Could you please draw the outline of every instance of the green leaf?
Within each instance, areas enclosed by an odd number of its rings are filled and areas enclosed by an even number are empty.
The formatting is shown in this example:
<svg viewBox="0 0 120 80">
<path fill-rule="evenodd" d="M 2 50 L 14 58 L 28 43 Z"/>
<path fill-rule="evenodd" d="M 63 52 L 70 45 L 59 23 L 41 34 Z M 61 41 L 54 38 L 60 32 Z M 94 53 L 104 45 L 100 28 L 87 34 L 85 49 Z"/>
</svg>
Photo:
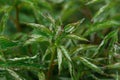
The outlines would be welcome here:
<svg viewBox="0 0 120 80">
<path fill-rule="evenodd" d="M 98 0 L 92 0 L 88 2 L 85 4 L 87 5 L 100 1 Z"/>
<path fill-rule="evenodd" d="M 31 36 L 32 38 L 28 40 L 23 44 L 26 45 L 27 45 L 40 42 L 47 41 L 48 39 L 39 35 L 33 35 Z"/>
<path fill-rule="evenodd" d="M 48 13 L 42 15 L 46 18 L 46 19 L 52 23 L 52 25 L 55 25 L 55 19 Z"/>
<path fill-rule="evenodd" d="M 120 63 L 118 62 L 119 63 L 112 64 L 105 66 L 105 68 L 112 69 L 120 69 Z"/>
<path fill-rule="evenodd" d="M 49 0 L 55 3 L 61 3 L 65 0 Z"/>
<path fill-rule="evenodd" d="M 60 74 L 62 62 L 62 51 L 58 48 L 57 47 L 57 52 L 58 64 L 59 74 Z"/>
<path fill-rule="evenodd" d="M 9 9 L 9 6 L 7 4 L 6 6 L 2 6 L 0 10 L 0 14 L 2 12 L 4 12 Z"/>
<path fill-rule="evenodd" d="M 84 18 L 82 19 L 81 20 L 74 23 L 69 24 L 64 27 L 64 31 L 67 33 L 71 33 L 75 31 L 80 24 L 84 22 L 82 21 L 86 20 Z"/>
<path fill-rule="evenodd" d="M 7 59 L 10 61 L 29 61 L 27 60 L 31 61 L 29 60 L 35 60 L 38 56 L 40 54 L 37 54 L 31 57 L 28 56 L 24 57 L 19 57 L 21 58 L 16 57 L 11 59 Z"/>
<path fill-rule="evenodd" d="M 0 23 L 0 33 L 3 33 L 5 29 L 6 24 L 9 17 L 9 13 L 5 13 L 3 17 L 2 18 L 1 22 Z"/>
<path fill-rule="evenodd" d="M 96 50 L 97 48 L 97 46 L 95 45 L 91 45 L 85 44 L 87 45 L 83 44 L 84 45 L 80 44 L 82 45 L 72 48 L 70 52 L 71 56 L 75 55 L 79 55 L 79 52 L 83 51 L 92 50 L 90 49 Z"/>
<path fill-rule="evenodd" d="M 46 56 L 51 53 L 50 52 L 50 50 L 51 52 L 50 47 L 48 47 L 45 52 L 43 56 L 42 57 L 42 61 L 45 61 Z"/>
<path fill-rule="evenodd" d="M 38 74 L 39 80 L 47 80 L 45 78 L 45 74 L 43 72 L 39 72 Z"/>
<path fill-rule="evenodd" d="M 73 80 L 73 67 L 71 63 L 69 62 L 68 61 L 69 70 L 72 80 Z"/>
<path fill-rule="evenodd" d="M 86 59 L 82 57 L 79 57 L 80 61 L 86 66 L 94 71 L 99 73 L 103 73 L 103 72 L 99 67 L 94 64 L 90 62 Z"/>
<path fill-rule="evenodd" d="M 40 24 L 30 23 L 24 23 L 27 24 L 29 26 L 30 26 L 40 31 L 44 34 L 46 34 L 46 38 L 47 37 L 48 37 L 52 36 L 52 32 L 45 26 Z M 43 36 L 45 36 L 45 35 L 40 34 Z"/>
<path fill-rule="evenodd" d="M 84 33 L 84 36 L 87 36 L 98 31 L 102 30 L 113 27 L 116 27 L 114 28 L 119 27 L 120 23 L 118 21 L 112 20 L 107 21 L 101 22 L 91 25 L 88 30 Z"/>
<path fill-rule="evenodd" d="M 66 50 L 64 46 L 60 46 L 60 48 L 65 57 L 70 61 L 72 61 L 67 50 Z"/>
<path fill-rule="evenodd" d="M 114 39 L 114 36 L 116 36 L 118 31 L 116 30 L 109 33 L 109 34 L 105 36 L 103 40 L 98 47 L 94 55 L 92 56 L 94 57 L 98 54 L 100 54 L 103 50 L 105 47 L 106 44 L 107 46 L 107 43 L 110 38 Z M 114 43 L 114 42 L 111 43 L 113 44 L 109 43 L 109 45 L 115 44 Z M 116 41 L 116 40 L 115 39 L 115 41 Z"/>
<path fill-rule="evenodd" d="M 74 41 L 74 39 L 82 41 L 87 41 L 88 43 L 88 40 L 86 38 L 80 37 L 76 35 L 72 34 L 69 34 L 65 36 L 66 38 L 73 39 Z"/>
<path fill-rule="evenodd" d="M 71 0 L 69 1 L 64 5 L 62 10 L 61 13 L 61 18 L 63 22 L 68 20 L 70 18 L 68 17 L 72 17 L 70 16 L 75 13 L 79 7 L 78 5 L 74 6 L 73 4 L 75 4 L 74 1 Z"/>
<path fill-rule="evenodd" d="M 41 70 L 42 69 L 43 70 L 46 68 L 44 67 L 43 67 L 42 63 L 41 65 L 37 63 L 24 62 L 16 61 L 8 61 L 6 62 L 0 62 L 0 67 L 3 68 L 15 68 L 26 69 L 30 70 L 28 69 Z"/>
<path fill-rule="evenodd" d="M 102 6 L 99 10 L 95 15 L 93 18 L 93 21 L 96 22 L 97 22 L 99 18 L 97 17 L 102 13 L 111 6 L 108 5 L 110 4 L 105 4 L 107 5 Z"/>
<path fill-rule="evenodd" d="M 15 79 L 16 80 L 23 80 L 16 72 L 10 69 L 6 69 Z"/>
<path fill-rule="evenodd" d="M 3 36 L 0 36 L 0 45 L 1 49 L 4 49 L 12 47 L 17 46 L 17 42 L 9 40 L 9 39 Z"/>
<path fill-rule="evenodd" d="M 4 55 L 1 49 L 0 50 L 0 60 L 2 61 L 6 61 L 6 58 L 5 60 Z"/>
</svg>

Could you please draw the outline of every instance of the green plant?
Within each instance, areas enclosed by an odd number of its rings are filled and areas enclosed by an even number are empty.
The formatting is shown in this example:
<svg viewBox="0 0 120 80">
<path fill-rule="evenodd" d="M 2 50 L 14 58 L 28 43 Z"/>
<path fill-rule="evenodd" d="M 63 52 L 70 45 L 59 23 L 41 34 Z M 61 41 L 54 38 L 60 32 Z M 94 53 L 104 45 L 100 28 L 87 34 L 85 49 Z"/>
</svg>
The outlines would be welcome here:
<svg viewBox="0 0 120 80">
<path fill-rule="evenodd" d="M 0 3 L 0 80 L 89 80 L 103 80 L 101 79 L 108 80 L 112 79 L 115 80 L 120 80 L 120 71 L 119 73 L 120 65 L 120 42 L 119 44 L 120 36 L 120 30 L 119 26 L 120 26 L 119 20 L 120 16 L 119 12 L 119 7 L 120 0 L 111 1 L 113 0 L 90 0 L 92 1 L 84 0 L 12 0 L 14 1 L 6 0 L 7 1 L 1 0 Z"/>
</svg>

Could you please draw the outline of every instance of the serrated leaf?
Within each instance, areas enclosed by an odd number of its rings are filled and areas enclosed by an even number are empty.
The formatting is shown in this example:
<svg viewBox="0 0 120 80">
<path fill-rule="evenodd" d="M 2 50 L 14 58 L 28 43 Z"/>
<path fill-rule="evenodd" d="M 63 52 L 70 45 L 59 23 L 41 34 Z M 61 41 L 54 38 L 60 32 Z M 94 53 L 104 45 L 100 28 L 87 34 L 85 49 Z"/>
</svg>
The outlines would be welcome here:
<svg viewBox="0 0 120 80">
<path fill-rule="evenodd" d="M 62 52 L 58 47 L 57 49 L 57 54 L 58 64 L 59 74 L 60 74 L 62 62 Z"/>
<path fill-rule="evenodd" d="M 47 37 L 52 36 L 52 32 L 45 26 L 40 24 L 30 23 L 24 23 L 27 24 L 29 26 L 30 26 L 40 31 L 41 33 L 46 34 L 46 38 Z M 45 35 L 40 34 L 43 36 L 45 36 Z"/>
<path fill-rule="evenodd" d="M 31 57 L 28 56 L 24 57 L 19 57 L 21 58 L 16 57 L 11 59 L 7 59 L 10 61 L 25 61 L 30 60 L 28 61 L 36 59 L 38 57 L 39 53 Z"/>
<path fill-rule="evenodd" d="M 32 38 L 28 40 L 23 44 L 26 45 L 27 45 L 40 42 L 47 41 L 48 39 L 44 37 L 42 37 L 39 35 L 33 35 L 31 36 Z"/>
<path fill-rule="evenodd" d="M 84 22 L 82 21 L 86 20 L 83 18 L 83 19 L 74 23 L 69 24 L 64 27 L 64 31 L 67 33 L 71 33 L 75 31 L 80 24 Z"/>
<path fill-rule="evenodd" d="M 70 61 L 72 61 L 67 50 L 66 50 L 64 46 L 60 46 L 60 48 L 65 57 Z"/>
<path fill-rule="evenodd" d="M 80 37 L 76 35 L 72 34 L 69 34 L 65 36 L 66 38 L 73 39 L 74 41 L 74 39 L 82 41 L 87 41 L 88 43 L 88 40 L 86 38 Z"/>
<path fill-rule="evenodd" d="M 79 57 L 80 61 L 86 66 L 94 71 L 99 73 L 103 73 L 103 72 L 99 67 L 94 64 L 90 62 L 86 59 L 82 57 Z"/>
<path fill-rule="evenodd" d="M 94 55 L 93 55 L 93 57 L 96 56 L 99 53 L 100 55 L 101 51 L 104 49 L 105 46 L 110 38 L 114 37 L 117 34 L 118 31 L 115 30 L 115 31 L 110 32 L 109 34 L 104 37 L 103 41 L 100 44 L 98 47 Z M 111 43 L 109 45 L 111 45 Z M 114 42 L 112 43 L 113 44 Z M 114 38 L 113 38 L 114 39 Z M 114 41 L 115 41 L 115 40 Z"/>
<path fill-rule="evenodd" d="M 41 65 L 37 63 L 24 62 L 22 61 L 23 62 L 17 61 L 7 61 L 6 63 L 4 62 L 0 62 L 0 67 L 3 68 L 15 68 L 28 69 L 29 70 L 30 69 L 39 70 L 43 69 L 43 70 L 47 68 L 43 67 L 42 63 Z"/>
</svg>

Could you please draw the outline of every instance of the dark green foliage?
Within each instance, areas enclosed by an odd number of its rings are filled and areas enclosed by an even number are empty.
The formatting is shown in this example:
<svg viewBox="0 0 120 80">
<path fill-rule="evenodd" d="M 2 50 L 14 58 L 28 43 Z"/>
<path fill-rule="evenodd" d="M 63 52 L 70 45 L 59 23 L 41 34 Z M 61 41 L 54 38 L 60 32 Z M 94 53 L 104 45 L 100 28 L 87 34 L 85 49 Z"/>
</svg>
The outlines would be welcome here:
<svg viewBox="0 0 120 80">
<path fill-rule="evenodd" d="M 0 0 L 0 80 L 120 80 L 120 23 L 120 0 L 62 0 Z"/>
</svg>

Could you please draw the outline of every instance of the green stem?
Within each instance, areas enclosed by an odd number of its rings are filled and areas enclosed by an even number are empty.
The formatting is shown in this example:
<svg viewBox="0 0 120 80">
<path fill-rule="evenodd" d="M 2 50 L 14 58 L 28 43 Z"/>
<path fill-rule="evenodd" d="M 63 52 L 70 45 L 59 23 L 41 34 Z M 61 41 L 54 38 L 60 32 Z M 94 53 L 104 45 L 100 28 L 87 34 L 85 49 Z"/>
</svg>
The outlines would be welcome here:
<svg viewBox="0 0 120 80">
<path fill-rule="evenodd" d="M 18 5 L 15 6 L 16 10 L 16 22 L 15 20 L 17 29 L 20 33 L 21 29 L 19 21 L 19 9 Z"/>
<path fill-rule="evenodd" d="M 45 80 L 50 80 L 52 75 L 52 73 L 54 66 L 54 62 L 55 54 L 55 50 L 52 54 L 49 66 L 49 69 L 47 73 L 47 79 Z"/>
</svg>

